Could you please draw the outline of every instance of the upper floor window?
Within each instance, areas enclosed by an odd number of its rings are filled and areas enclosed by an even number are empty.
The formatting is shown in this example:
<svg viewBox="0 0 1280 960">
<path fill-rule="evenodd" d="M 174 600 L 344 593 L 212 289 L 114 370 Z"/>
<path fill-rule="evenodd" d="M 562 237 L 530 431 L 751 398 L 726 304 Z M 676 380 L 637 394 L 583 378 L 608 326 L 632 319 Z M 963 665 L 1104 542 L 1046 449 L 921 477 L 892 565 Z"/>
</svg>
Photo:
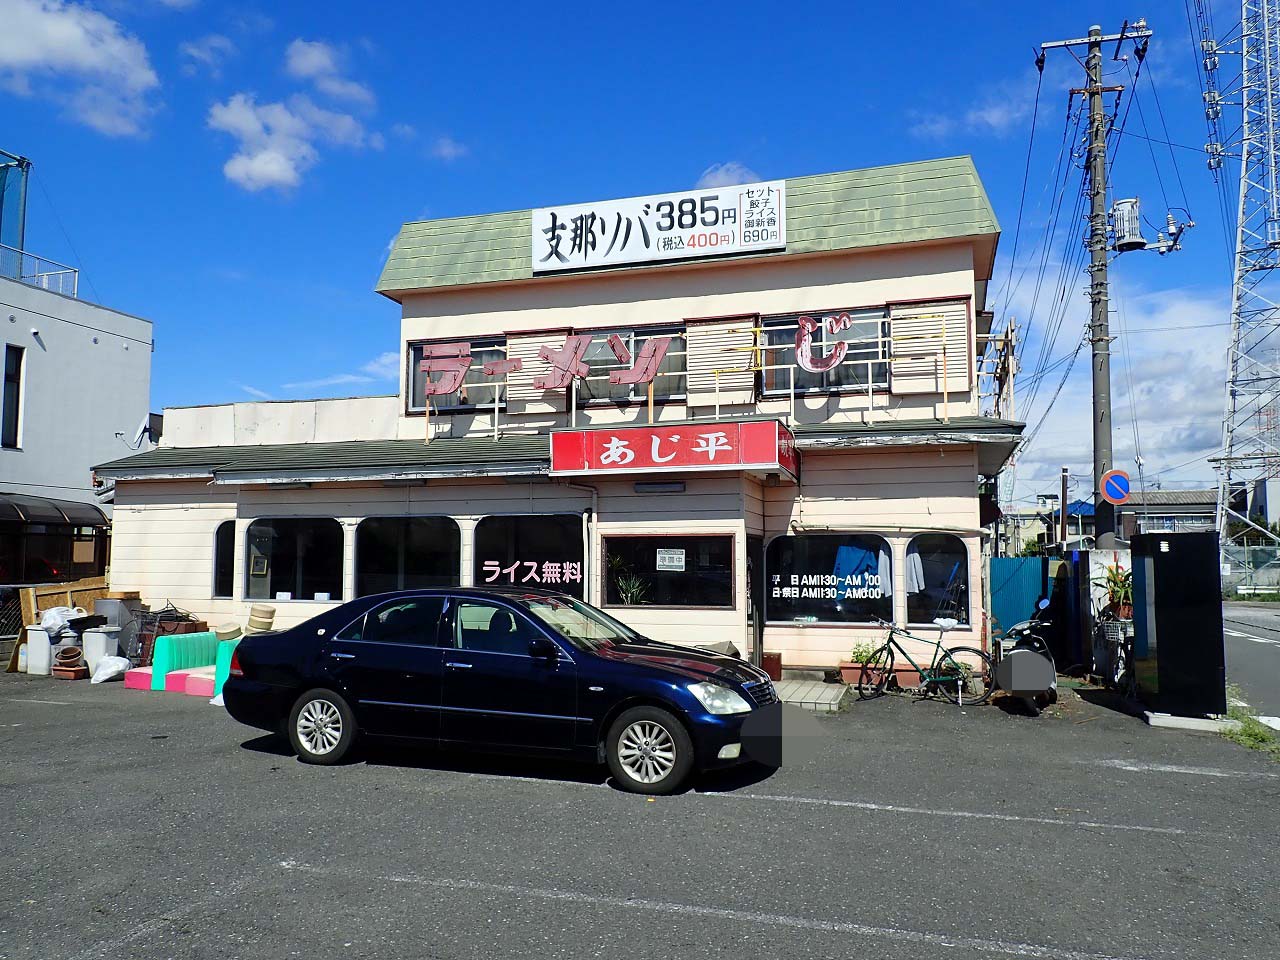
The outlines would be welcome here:
<svg viewBox="0 0 1280 960">
<path fill-rule="evenodd" d="M 591 368 L 588 377 L 578 380 L 578 403 L 606 400 L 621 403 L 647 398 L 648 383 L 610 384 L 610 373 L 619 370 L 630 370 L 643 364 L 647 345 L 651 353 L 656 345 L 649 345 L 657 337 L 669 337 L 670 341 L 653 377 L 654 397 L 659 400 L 675 400 L 684 398 L 686 391 L 686 341 L 683 328 L 645 328 L 631 330 L 619 329 L 596 332 L 583 360 Z M 616 334 L 630 360 L 620 359 L 609 341 Z"/>
<path fill-rule="evenodd" d="M 502 337 L 488 337 L 469 340 L 471 361 L 459 388 L 451 393 L 425 397 L 427 379 L 437 383 L 451 374 L 444 372 L 425 373 L 421 368 L 427 348 L 445 343 L 416 342 L 408 345 L 409 385 L 407 408 L 409 412 L 423 412 L 426 408 L 426 401 L 430 398 L 432 411 L 493 407 L 496 399 L 500 406 L 506 403 L 506 375 L 487 376 L 484 371 L 484 364 L 505 359 L 507 355 L 506 339 Z M 469 341 L 448 341 L 451 346 Z"/>
<path fill-rule="evenodd" d="M 0 446 L 7 448 L 17 448 L 19 444 L 19 435 L 21 392 L 21 382 L 24 348 L 11 344 L 5 346 L 3 392 L 0 402 Z"/>
<path fill-rule="evenodd" d="M 761 384 L 763 395 L 785 395 L 789 393 L 793 374 L 796 394 L 874 387 L 888 387 L 889 324 L 884 307 L 870 309 L 824 311 L 763 318 L 765 348 Z M 809 337 L 801 338 L 801 317 L 808 319 Z M 809 359 L 796 356 L 802 349 L 808 349 Z M 802 363 L 817 368 L 816 372 L 805 368 Z M 792 373 L 785 368 L 794 365 Z"/>
</svg>

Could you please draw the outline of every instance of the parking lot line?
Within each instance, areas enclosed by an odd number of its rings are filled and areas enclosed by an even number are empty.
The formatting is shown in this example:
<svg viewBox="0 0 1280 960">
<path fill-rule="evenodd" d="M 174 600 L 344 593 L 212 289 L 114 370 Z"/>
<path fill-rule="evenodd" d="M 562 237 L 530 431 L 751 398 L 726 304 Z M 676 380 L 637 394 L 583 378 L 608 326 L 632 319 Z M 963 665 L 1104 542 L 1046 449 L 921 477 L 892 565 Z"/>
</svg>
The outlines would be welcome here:
<svg viewBox="0 0 1280 960">
<path fill-rule="evenodd" d="M 741 793 L 725 793 L 716 795 L 734 799 L 755 800 L 852 808 L 880 812 L 962 819 L 975 819 L 1106 830 L 1174 835 L 1186 835 L 1188 831 L 1176 828 L 1056 818 L 1034 817 L 978 811 L 970 811 L 928 808 L 847 800 Z"/>
<path fill-rule="evenodd" d="M 1077 951 L 1038 944 L 991 939 L 849 922 L 628 897 L 618 897 L 551 888 L 526 887 L 462 879 L 406 874 L 393 874 L 376 878 L 289 860 L 280 862 L 280 868 L 314 875 L 356 879 L 366 888 L 372 880 L 470 892 L 476 892 L 581 904 L 586 907 L 606 907 L 679 916 L 708 918 L 757 925 L 843 934 L 937 947 L 960 948 L 1007 956 L 1037 958 L 1044 960 L 1135 960 L 1139 958 Z"/>
<path fill-rule="evenodd" d="M 804 805 L 814 805 L 861 810 L 872 812 L 959 819 L 968 819 L 1067 827 L 1094 830 L 1104 830 L 1181 836 L 1194 835 L 1198 832 L 1178 828 L 1072 819 L 1039 817 L 966 810 L 940 809 L 852 800 L 782 795 L 759 794 L 735 791 L 698 791 L 683 796 L 710 799 L 747 800 Z M 440 773 L 495 780 L 528 783 L 547 783 L 600 790 L 609 790 L 604 784 L 572 781 L 549 781 L 537 778 L 463 771 L 451 771 L 441 770 Z"/>
</svg>

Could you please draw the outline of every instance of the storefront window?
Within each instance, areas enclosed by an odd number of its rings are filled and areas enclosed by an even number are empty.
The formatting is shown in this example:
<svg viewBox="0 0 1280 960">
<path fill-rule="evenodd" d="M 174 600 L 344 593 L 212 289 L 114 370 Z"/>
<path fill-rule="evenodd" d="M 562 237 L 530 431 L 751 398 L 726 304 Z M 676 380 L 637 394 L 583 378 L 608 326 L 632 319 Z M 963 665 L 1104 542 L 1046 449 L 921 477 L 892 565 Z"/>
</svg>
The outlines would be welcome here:
<svg viewBox="0 0 1280 960">
<path fill-rule="evenodd" d="M 500 404 L 506 401 L 506 376 L 486 376 L 483 369 L 485 363 L 505 359 L 507 353 L 505 337 L 473 338 L 470 342 L 472 360 L 461 387 L 453 393 L 431 397 L 431 410 L 436 411 L 462 408 L 493 407 L 496 393 Z M 411 343 L 408 349 L 410 388 L 407 408 L 413 412 L 423 412 L 426 407 L 425 386 L 428 376 L 435 383 L 445 374 L 435 373 L 429 375 L 420 369 L 425 349 L 432 344 L 424 343 Z"/>
<path fill-rule="evenodd" d="M 247 533 L 246 598 L 253 599 L 338 601 L 342 599 L 343 531 L 338 521 L 330 518 L 284 518 L 256 520 L 250 525 Z"/>
<path fill-rule="evenodd" d="M 609 605 L 629 606 L 734 607 L 733 536 L 664 536 L 659 537 L 608 537 L 604 543 L 605 565 L 605 602 Z"/>
<path fill-rule="evenodd" d="M 232 597 L 234 556 L 235 520 L 227 520 L 218 526 L 215 533 L 214 566 L 214 597 L 227 598 Z"/>
<path fill-rule="evenodd" d="M 584 597 L 585 572 L 582 516 L 576 514 L 553 515 L 488 516 L 478 522 L 475 533 L 474 562 L 474 583 L 478 586 L 520 586 L 557 590 L 580 598 Z"/>
<path fill-rule="evenodd" d="M 869 377 L 873 387 L 888 387 L 888 324 L 883 307 L 869 310 L 826 311 L 804 314 L 820 322 L 819 328 L 813 332 L 811 353 L 819 359 L 828 356 L 840 341 L 847 344 L 842 361 L 826 371 L 815 373 L 794 367 L 796 393 L 827 392 L 847 388 L 867 387 Z M 765 395 L 786 395 L 790 389 L 790 374 L 784 366 L 794 364 L 799 314 L 764 319 L 766 348 L 764 352 L 764 369 L 761 374 L 762 390 Z M 827 320 L 846 312 L 853 322 L 846 328 L 832 334 Z"/>
<path fill-rule="evenodd" d="M 968 556 L 964 543 L 959 537 L 949 534 L 922 534 L 913 538 L 908 546 L 904 576 L 907 598 L 907 617 L 911 624 L 931 624 L 936 619 L 954 619 L 961 624 L 969 624 L 968 579 Z"/>
<path fill-rule="evenodd" d="M 629 369 L 637 362 L 647 342 L 655 337 L 664 336 L 672 338 L 653 382 L 655 399 L 664 400 L 684 398 L 686 391 L 686 343 L 683 328 L 647 329 L 637 330 L 611 330 L 595 333 L 591 344 L 583 358 L 590 368 L 589 376 L 578 381 L 578 403 L 584 403 L 594 400 L 608 400 L 622 402 L 647 398 L 647 384 L 626 384 L 614 385 L 609 382 L 610 371 Z M 620 362 L 608 342 L 610 336 L 617 334 L 631 355 L 631 363 Z"/>
<path fill-rule="evenodd" d="M 771 621 L 865 623 L 892 619 L 892 562 L 889 543 L 880 536 L 865 534 L 803 534 L 777 537 L 769 543 L 766 553 L 766 618 Z"/>
<path fill-rule="evenodd" d="M 363 596 L 395 590 L 450 586 L 459 584 L 460 560 L 460 532 L 456 522 L 446 517 L 382 517 L 365 519 L 358 526 L 356 536 L 356 595 Z"/>
</svg>

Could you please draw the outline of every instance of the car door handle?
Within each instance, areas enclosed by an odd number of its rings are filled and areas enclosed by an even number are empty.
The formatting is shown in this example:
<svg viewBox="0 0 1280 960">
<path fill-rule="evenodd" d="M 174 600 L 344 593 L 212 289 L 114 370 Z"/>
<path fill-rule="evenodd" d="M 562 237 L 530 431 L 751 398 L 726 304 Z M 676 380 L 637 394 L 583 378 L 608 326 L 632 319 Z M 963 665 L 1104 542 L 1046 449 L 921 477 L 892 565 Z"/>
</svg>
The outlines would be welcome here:
<svg viewBox="0 0 1280 960">
<path fill-rule="evenodd" d="M 445 664 L 446 668 L 453 669 L 471 669 L 473 665 L 469 663 L 455 662 L 446 662 Z"/>
<path fill-rule="evenodd" d="M 332 658 L 337 659 L 348 660 L 355 659 L 355 654 L 343 652 L 334 652 L 330 654 Z"/>
</svg>

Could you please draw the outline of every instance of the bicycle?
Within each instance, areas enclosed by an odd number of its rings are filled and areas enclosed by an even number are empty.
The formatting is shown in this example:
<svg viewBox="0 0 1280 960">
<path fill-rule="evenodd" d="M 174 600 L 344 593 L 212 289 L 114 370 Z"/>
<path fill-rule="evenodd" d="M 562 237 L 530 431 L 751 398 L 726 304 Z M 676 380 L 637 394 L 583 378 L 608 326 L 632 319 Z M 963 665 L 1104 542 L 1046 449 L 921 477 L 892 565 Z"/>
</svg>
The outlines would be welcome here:
<svg viewBox="0 0 1280 960">
<path fill-rule="evenodd" d="M 945 699 L 958 705 L 986 703 L 995 689 L 994 669 L 989 655 L 974 647 L 946 648 L 941 640 L 933 641 L 913 635 L 883 620 L 878 620 L 889 632 L 886 642 L 872 653 L 863 664 L 859 679 L 859 699 L 868 700 L 883 696 L 894 676 L 895 651 L 903 656 L 921 677 L 920 696 L 927 696 L 935 690 Z M 895 637 L 901 637 L 935 646 L 928 668 L 921 667 Z M 954 621 L 938 623 L 942 630 L 955 625 Z"/>
</svg>

